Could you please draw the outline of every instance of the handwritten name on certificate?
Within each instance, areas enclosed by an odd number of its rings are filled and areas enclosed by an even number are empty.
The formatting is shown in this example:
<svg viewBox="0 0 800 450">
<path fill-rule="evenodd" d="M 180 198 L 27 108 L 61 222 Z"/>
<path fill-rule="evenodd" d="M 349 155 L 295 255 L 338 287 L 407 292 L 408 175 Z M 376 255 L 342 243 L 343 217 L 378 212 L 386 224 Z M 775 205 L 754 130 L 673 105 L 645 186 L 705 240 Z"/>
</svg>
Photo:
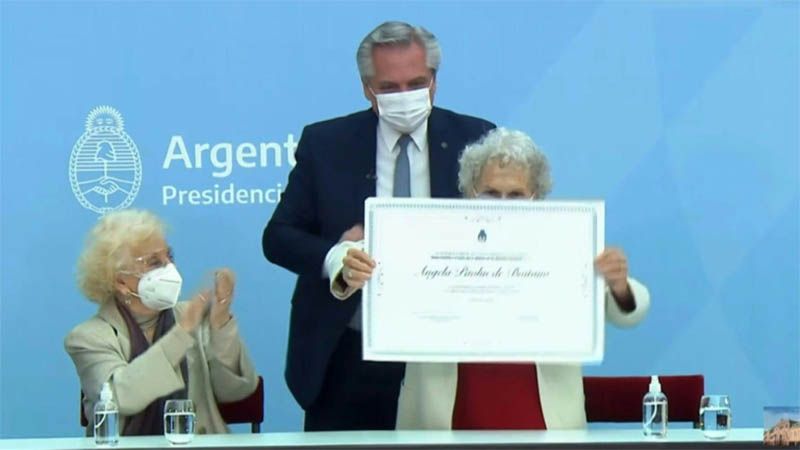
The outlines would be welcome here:
<svg viewBox="0 0 800 450">
<path fill-rule="evenodd" d="M 365 211 L 365 248 L 378 264 L 363 293 L 364 359 L 377 360 L 444 362 L 473 361 L 597 362 L 603 358 L 605 309 L 604 298 L 605 284 L 594 268 L 594 258 L 604 250 L 604 203 L 599 201 L 462 200 L 372 198 L 367 200 Z"/>
</svg>

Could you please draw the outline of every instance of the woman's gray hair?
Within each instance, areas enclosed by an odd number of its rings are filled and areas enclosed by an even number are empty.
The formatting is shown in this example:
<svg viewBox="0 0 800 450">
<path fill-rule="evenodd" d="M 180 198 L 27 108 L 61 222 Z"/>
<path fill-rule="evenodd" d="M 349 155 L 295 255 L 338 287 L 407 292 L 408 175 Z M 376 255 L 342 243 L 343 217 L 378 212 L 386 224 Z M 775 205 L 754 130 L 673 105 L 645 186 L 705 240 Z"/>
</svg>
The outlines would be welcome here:
<svg viewBox="0 0 800 450">
<path fill-rule="evenodd" d="M 164 236 L 165 226 L 159 218 L 150 211 L 131 209 L 109 212 L 99 219 L 87 236 L 83 251 L 78 260 L 77 277 L 79 288 L 88 299 L 96 303 L 103 304 L 114 299 L 116 274 L 131 262 L 130 248 L 154 236 Z"/>
<path fill-rule="evenodd" d="M 526 169 L 529 177 L 528 186 L 538 199 L 545 198 L 550 191 L 552 186 L 549 165 L 546 157 L 529 136 L 520 131 L 511 130 L 501 127 L 488 132 L 478 141 L 467 146 L 464 150 L 459 160 L 459 190 L 466 196 L 471 196 L 475 193 L 476 185 L 480 179 L 484 168 L 489 162 L 498 162 L 500 166 L 517 165 Z"/>
<path fill-rule="evenodd" d="M 434 35 L 423 27 L 413 26 L 405 22 L 389 21 L 378 26 L 364 37 L 357 50 L 357 64 L 361 79 L 365 81 L 374 75 L 373 56 L 373 48 L 384 46 L 408 46 L 415 42 L 425 48 L 427 67 L 435 74 L 439 67 L 441 59 L 441 52 L 438 41 Z"/>
</svg>

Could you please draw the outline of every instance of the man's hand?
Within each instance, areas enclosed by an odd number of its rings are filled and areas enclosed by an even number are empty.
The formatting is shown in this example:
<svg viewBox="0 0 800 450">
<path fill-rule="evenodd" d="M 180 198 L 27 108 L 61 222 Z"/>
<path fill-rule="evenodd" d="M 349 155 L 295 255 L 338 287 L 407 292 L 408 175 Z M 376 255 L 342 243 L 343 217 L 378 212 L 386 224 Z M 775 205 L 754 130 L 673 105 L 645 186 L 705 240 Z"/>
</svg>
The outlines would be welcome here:
<svg viewBox="0 0 800 450">
<path fill-rule="evenodd" d="M 361 289 L 371 277 L 373 270 L 376 265 L 375 261 L 371 259 L 369 255 L 362 250 L 354 248 L 349 248 L 343 260 L 344 265 L 341 272 L 343 280 L 347 286 L 354 289 Z"/>
</svg>

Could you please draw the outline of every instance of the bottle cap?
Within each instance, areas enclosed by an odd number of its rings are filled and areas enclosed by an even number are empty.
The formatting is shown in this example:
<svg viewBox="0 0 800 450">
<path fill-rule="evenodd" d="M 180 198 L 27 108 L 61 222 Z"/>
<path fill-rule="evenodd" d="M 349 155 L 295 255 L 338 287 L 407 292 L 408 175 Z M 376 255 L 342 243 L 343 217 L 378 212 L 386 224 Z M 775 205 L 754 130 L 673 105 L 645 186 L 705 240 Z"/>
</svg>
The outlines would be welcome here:
<svg viewBox="0 0 800 450">
<path fill-rule="evenodd" d="M 658 378 L 658 376 L 654 375 L 652 376 L 651 377 L 651 381 L 649 387 L 649 392 L 652 393 L 660 393 L 661 391 L 661 387 L 660 382 Z"/>
<path fill-rule="evenodd" d="M 107 401 L 112 400 L 113 396 L 111 388 L 109 382 L 105 382 L 102 387 L 100 395 L 100 399 L 103 401 Z"/>
</svg>

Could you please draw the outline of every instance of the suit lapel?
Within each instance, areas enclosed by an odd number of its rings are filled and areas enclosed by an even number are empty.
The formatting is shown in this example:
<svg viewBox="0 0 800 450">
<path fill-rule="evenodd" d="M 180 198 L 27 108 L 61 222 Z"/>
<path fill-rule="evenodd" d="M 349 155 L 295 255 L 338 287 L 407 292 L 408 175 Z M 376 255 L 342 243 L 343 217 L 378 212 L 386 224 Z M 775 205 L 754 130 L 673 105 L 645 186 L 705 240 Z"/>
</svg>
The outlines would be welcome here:
<svg viewBox="0 0 800 450">
<path fill-rule="evenodd" d="M 98 312 L 98 316 L 107 323 L 114 329 L 125 359 L 129 361 L 131 353 L 131 348 L 128 329 L 121 315 L 117 309 L 116 302 L 115 300 L 109 300 L 102 306 Z"/>
<path fill-rule="evenodd" d="M 458 196 L 457 183 L 457 152 L 459 151 L 454 144 L 450 142 L 444 117 L 439 109 L 433 107 L 428 124 L 428 140 L 431 198 L 446 198 Z"/>
<path fill-rule="evenodd" d="M 377 122 L 377 117 L 371 110 L 367 110 L 358 125 L 352 139 L 352 165 L 354 169 L 353 178 L 355 185 L 353 202 L 357 205 L 358 222 L 364 219 L 364 199 L 376 196 L 376 192 Z"/>
<path fill-rule="evenodd" d="M 447 127 L 446 119 L 441 110 L 433 107 L 428 124 L 428 139 L 431 197 L 438 198 L 458 197 L 457 182 L 458 169 L 456 163 L 460 150 L 457 143 L 451 142 Z M 367 198 L 376 196 L 376 169 L 377 117 L 370 109 L 363 112 L 352 138 L 352 151 L 348 152 L 352 157 L 353 174 L 355 185 L 353 201 L 359 206 L 358 215 L 363 218 L 363 201 Z"/>
</svg>

